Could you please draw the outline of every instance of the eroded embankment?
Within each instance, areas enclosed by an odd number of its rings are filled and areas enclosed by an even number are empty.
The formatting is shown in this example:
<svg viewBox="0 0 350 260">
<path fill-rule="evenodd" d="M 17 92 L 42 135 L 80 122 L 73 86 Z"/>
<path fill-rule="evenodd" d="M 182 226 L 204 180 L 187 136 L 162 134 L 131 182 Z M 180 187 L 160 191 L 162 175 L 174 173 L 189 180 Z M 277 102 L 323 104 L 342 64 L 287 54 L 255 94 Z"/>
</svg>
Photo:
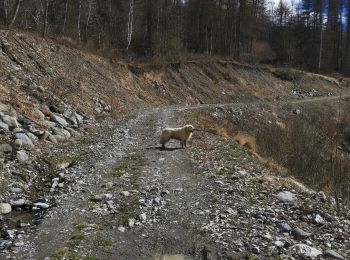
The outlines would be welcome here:
<svg viewBox="0 0 350 260">
<path fill-rule="evenodd" d="M 338 213 L 349 214 L 342 209 L 349 202 L 348 189 L 350 181 L 347 173 L 350 168 L 349 159 L 350 144 L 349 117 L 347 112 L 350 105 L 348 98 L 317 98 L 288 102 L 267 102 L 225 105 L 213 107 L 204 107 L 199 110 L 193 109 L 189 118 L 198 128 L 236 140 L 241 145 L 249 148 L 257 157 L 271 168 L 285 174 L 294 176 L 316 190 L 322 190 L 336 197 L 338 203 L 337 207 Z"/>
</svg>

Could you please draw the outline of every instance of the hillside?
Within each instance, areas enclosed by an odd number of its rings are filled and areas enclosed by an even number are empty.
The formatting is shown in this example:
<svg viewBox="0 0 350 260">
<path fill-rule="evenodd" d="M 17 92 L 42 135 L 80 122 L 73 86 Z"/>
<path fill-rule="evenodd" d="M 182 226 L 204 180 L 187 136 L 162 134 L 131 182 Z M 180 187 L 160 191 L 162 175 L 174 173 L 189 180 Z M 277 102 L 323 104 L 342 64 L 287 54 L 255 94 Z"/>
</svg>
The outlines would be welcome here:
<svg viewBox="0 0 350 260">
<path fill-rule="evenodd" d="M 284 175 L 267 163 L 262 157 L 272 155 L 261 149 L 259 139 L 281 137 L 268 132 L 272 125 L 283 131 L 288 123 L 321 116 L 337 121 L 338 103 L 347 104 L 341 109 L 347 111 L 349 100 L 349 81 L 345 78 L 336 78 L 299 71 L 295 69 L 248 65 L 225 59 L 201 57 L 193 60 L 140 62 L 105 58 L 28 34 L 0 31 L 0 256 L 16 259 L 152 259 L 250 259 L 297 259 L 301 257 L 346 259 L 350 252 L 348 247 L 350 226 L 348 202 L 330 192 L 318 190 L 326 186 L 314 185 L 315 191 Z M 161 129 L 167 126 L 178 126 L 191 122 L 198 128 L 188 149 L 178 149 L 178 143 L 171 141 L 165 150 L 159 149 L 158 140 Z M 339 204 L 343 211 L 339 215 Z"/>
</svg>

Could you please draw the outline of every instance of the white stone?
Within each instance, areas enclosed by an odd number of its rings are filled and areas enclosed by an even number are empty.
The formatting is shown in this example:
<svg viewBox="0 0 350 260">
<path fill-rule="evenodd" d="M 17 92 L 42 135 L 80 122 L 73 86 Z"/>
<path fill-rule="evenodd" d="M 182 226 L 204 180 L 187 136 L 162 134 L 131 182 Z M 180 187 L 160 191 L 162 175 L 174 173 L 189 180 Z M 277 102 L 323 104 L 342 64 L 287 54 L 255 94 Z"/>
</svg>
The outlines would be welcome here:
<svg viewBox="0 0 350 260">
<path fill-rule="evenodd" d="M 291 249 L 292 253 L 297 254 L 301 256 L 313 258 L 315 258 L 320 255 L 322 255 L 322 251 L 319 250 L 313 247 L 309 246 L 305 244 L 297 244 L 291 247 Z"/>
<path fill-rule="evenodd" d="M 11 212 L 12 210 L 11 205 L 7 203 L 0 203 L 0 214 L 7 214 Z"/>
<path fill-rule="evenodd" d="M 279 192 L 276 196 L 279 200 L 286 202 L 291 202 L 296 200 L 297 199 L 295 194 L 291 192 L 287 191 L 281 191 L 283 192 Z"/>
</svg>

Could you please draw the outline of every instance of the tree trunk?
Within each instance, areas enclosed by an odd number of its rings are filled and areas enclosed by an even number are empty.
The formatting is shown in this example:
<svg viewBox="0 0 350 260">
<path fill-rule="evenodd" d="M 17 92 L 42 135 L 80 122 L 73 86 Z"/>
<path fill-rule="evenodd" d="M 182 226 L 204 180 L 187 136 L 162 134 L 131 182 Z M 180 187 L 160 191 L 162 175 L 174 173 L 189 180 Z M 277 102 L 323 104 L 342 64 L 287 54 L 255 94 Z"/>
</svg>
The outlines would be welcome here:
<svg viewBox="0 0 350 260">
<path fill-rule="evenodd" d="M 88 36 L 88 28 L 90 20 L 91 14 L 92 5 L 92 1 L 90 0 L 89 1 L 89 6 L 88 6 L 89 8 L 87 18 L 85 29 L 85 37 L 87 40 Z"/>
<path fill-rule="evenodd" d="M 133 12 L 134 4 L 133 0 L 130 0 L 129 13 L 127 29 L 128 34 L 127 37 L 127 44 L 126 51 L 128 51 L 130 47 L 132 38 L 133 26 Z"/>
<path fill-rule="evenodd" d="M 9 8 L 8 4 L 8 0 L 4 0 L 3 3 L 3 16 L 4 14 L 3 19 L 3 23 L 6 25 L 8 22 L 8 8 Z"/>
<path fill-rule="evenodd" d="M 323 0 L 320 0 L 319 3 L 319 18 L 320 36 L 319 49 L 318 66 L 318 71 L 320 74 L 322 64 L 322 60 L 323 44 L 323 11 L 322 13 L 323 5 Z"/>
<path fill-rule="evenodd" d="M 47 31 L 48 15 L 49 0 L 46 0 L 45 13 L 44 22 L 44 26 L 42 36 L 45 38 Z"/>
<path fill-rule="evenodd" d="M 345 71 L 348 75 L 350 72 L 350 1 L 348 1 L 348 5 L 347 7 L 348 13 L 347 17 L 346 34 L 345 47 L 343 61 L 343 71 Z"/>
<path fill-rule="evenodd" d="M 323 38 L 323 28 L 322 23 L 321 21 L 320 34 L 320 43 L 319 52 L 318 67 L 318 71 L 320 74 L 321 68 L 322 58 Z M 321 19 L 322 21 L 322 18 Z"/>
<path fill-rule="evenodd" d="M 17 0 L 16 4 L 15 11 L 9 24 L 8 23 L 8 28 L 11 28 L 15 22 L 16 19 L 20 8 L 20 6 L 23 0 Z"/>
<path fill-rule="evenodd" d="M 79 0 L 78 15 L 77 25 L 78 35 L 78 43 L 82 42 L 81 41 L 81 30 L 80 26 L 81 14 L 81 5 L 82 1 L 80 0 Z"/>
<path fill-rule="evenodd" d="M 68 0 L 66 0 L 65 4 L 65 8 L 64 19 L 62 29 L 62 35 L 66 34 L 65 33 L 65 29 L 67 20 L 68 4 Z"/>
</svg>

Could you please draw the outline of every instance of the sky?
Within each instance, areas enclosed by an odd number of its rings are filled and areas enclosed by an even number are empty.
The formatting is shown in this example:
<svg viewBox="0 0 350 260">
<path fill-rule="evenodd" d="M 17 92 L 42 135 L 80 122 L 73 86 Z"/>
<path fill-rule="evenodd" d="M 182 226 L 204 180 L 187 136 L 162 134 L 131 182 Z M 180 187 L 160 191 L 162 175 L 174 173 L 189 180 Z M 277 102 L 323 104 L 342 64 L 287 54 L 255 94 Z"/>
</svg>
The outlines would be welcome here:
<svg viewBox="0 0 350 260">
<path fill-rule="evenodd" d="M 271 1 L 275 6 L 279 4 L 278 3 L 281 1 L 279 0 L 267 0 L 267 2 L 270 2 Z M 286 3 L 292 5 L 293 0 L 282 0 Z M 294 0 L 294 4 L 295 4 L 300 1 L 298 0 Z"/>
</svg>

